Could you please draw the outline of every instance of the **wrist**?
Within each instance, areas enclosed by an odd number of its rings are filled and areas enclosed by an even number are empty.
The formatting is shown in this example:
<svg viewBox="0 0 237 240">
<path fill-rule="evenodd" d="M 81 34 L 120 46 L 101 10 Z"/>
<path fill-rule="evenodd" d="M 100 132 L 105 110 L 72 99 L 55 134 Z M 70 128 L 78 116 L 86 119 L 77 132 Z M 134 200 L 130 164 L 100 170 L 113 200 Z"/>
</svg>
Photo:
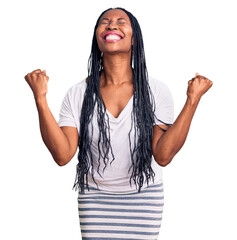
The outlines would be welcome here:
<svg viewBox="0 0 237 240">
<path fill-rule="evenodd" d="M 197 106 L 200 100 L 200 98 L 198 97 L 192 97 L 188 96 L 187 98 L 187 102 L 192 106 Z"/>
<path fill-rule="evenodd" d="M 46 95 L 41 95 L 43 96 L 35 96 L 35 101 L 37 106 L 44 105 L 46 103 L 47 103 Z"/>
</svg>

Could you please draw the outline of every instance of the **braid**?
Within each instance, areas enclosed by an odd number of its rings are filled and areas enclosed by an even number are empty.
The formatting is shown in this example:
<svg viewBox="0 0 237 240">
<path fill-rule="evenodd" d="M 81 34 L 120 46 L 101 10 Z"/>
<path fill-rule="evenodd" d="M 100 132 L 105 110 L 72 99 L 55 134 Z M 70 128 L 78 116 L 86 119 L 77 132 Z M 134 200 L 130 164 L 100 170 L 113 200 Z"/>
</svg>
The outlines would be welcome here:
<svg viewBox="0 0 237 240">
<path fill-rule="evenodd" d="M 142 34 L 138 21 L 130 12 L 122 8 L 116 8 L 124 11 L 129 16 L 133 31 L 133 48 L 131 62 L 131 67 L 133 64 L 133 81 L 134 87 L 133 110 L 131 115 L 132 125 L 128 135 L 132 164 L 128 171 L 133 167 L 130 179 L 130 186 L 132 178 L 135 184 L 139 186 L 138 193 L 144 182 L 143 172 L 146 175 L 147 186 L 150 178 L 154 179 L 155 174 L 151 167 L 152 153 L 152 140 L 154 119 L 157 119 L 154 113 L 155 107 L 155 101 L 148 82 L 148 75 L 146 66 L 145 57 Z M 102 54 L 98 46 L 96 36 L 96 30 L 101 16 L 106 12 L 112 9 L 111 7 L 100 14 L 95 26 L 91 52 L 88 63 L 88 82 L 81 111 L 80 126 L 79 148 L 77 170 L 76 178 L 73 188 L 80 188 L 82 193 L 84 193 L 85 180 L 84 178 L 86 175 L 86 186 L 89 191 L 88 180 L 88 173 L 91 166 L 92 170 L 92 178 L 99 189 L 94 177 L 94 167 L 92 153 L 91 147 L 93 132 L 92 120 L 94 112 L 95 105 L 97 105 L 97 120 L 99 129 L 98 148 L 99 155 L 97 172 L 102 177 L 99 171 L 100 161 L 102 158 L 104 163 L 103 173 L 108 163 L 109 159 L 108 155 L 111 149 L 112 159 L 111 164 L 115 159 L 110 142 L 110 132 L 109 119 L 103 99 L 100 92 L 100 78 L 103 68 L 103 61 Z M 135 128 L 133 148 L 132 150 L 131 133 L 134 124 L 134 130 Z M 91 134 L 88 133 L 91 129 Z"/>
</svg>

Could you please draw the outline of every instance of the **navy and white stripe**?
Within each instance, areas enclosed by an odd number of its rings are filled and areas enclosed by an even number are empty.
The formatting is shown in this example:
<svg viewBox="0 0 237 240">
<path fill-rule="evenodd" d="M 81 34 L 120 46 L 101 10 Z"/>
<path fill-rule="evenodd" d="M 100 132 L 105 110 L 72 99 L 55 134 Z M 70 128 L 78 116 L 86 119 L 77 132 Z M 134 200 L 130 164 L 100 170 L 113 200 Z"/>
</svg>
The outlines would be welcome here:
<svg viewBox="0 0 237 240">
<path fill-rule="evenodd" d="M 164 200 L 163 184 L 161 181 L 160 183 L 144 187 L 140 193 L 134 191 L 123 193 L 117 193 L 101 190 L 91 187 L 89 192 L 85 187 L 85 193 L 78 192 L 78 207 L 80 222 L 82 240 L 147 240 L 157 240 L 158 238 L 160 228 L 162 219 Z"/>
</svg>

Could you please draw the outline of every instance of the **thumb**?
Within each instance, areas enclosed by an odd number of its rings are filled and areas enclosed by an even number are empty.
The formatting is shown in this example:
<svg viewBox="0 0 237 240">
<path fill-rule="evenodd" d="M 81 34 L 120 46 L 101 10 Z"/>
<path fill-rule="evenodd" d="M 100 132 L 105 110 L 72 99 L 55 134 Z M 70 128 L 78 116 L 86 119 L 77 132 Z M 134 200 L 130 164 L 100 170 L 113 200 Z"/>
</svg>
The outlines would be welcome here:
<svg viewBox="0 0 237 240">
<path fill-rule="evenodd" d="M 49 81 L 49 77 L 48 76 L 44 76 L 44 79 L 48 82 Z"/>
<path fill-rule="evenodd" d="M 46 70 L 41 71 L 44 73 L 46 81 L 48 82 L 49 78 L 46 74 Z"/>
</svg>

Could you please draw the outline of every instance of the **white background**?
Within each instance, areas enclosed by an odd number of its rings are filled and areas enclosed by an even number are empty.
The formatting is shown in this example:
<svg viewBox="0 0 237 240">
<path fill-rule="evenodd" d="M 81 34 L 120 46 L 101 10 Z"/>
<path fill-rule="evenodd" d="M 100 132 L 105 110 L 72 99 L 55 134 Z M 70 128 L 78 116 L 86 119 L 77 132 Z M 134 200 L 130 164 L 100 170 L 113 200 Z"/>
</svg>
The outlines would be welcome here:
<svg viewBox="0 0 237 240">
<path fill-rule="evenodd" d="M 201 0 L 139 1 L 121 1 L 37 0 L 9 0 L 0 2 L 1 41 L 0 48 L 1 68 L 0 121 L 1 151 L 0 186 L 1 191 L 0 214 L 0 238 L 5 240 L 16 239 L 33 240 L 52 239 L 63 240 L 67 239 L 76 240 L 80 239 L 80 231 L 77 207 L 77 193 L 71 189 L 74 182 L 77 159 L 76 155 L 70 163 L 63 167 L 57 166 L 41 139 L 37 112 L 32 92 L 24 78 L 27 73 L 39 68 L 46 71 L 49 78 L 48 104 L 57 121 L 63 97 L 72 85 L 84 79 L 87 75 L 87 63 L 91 47 L 92 36 L 95 23 L 100 13 L 107 8 L 119 6 L 131 11 L 137 18 L 143 31 L 148 73 L 166 83 L 172 92 L 175 103 L 175 118 L 179 114 L 185 102 L 187 83 L 197 72 L 213 81 L 213 86 L 202 98 L 194 117 L 186 143 L 170 164 L 164 168 L 165 204 L 162 224 L 159 240 L 198 240 L 202 239 L 237 240 L 236 225 L 237 203 L 236 185 L 237 181 L 236 132 L 236 86 L 237 44 L 236 25 L 237 19 L 235 1 L 228 0 L 222 1 Z"/>
</svg>

